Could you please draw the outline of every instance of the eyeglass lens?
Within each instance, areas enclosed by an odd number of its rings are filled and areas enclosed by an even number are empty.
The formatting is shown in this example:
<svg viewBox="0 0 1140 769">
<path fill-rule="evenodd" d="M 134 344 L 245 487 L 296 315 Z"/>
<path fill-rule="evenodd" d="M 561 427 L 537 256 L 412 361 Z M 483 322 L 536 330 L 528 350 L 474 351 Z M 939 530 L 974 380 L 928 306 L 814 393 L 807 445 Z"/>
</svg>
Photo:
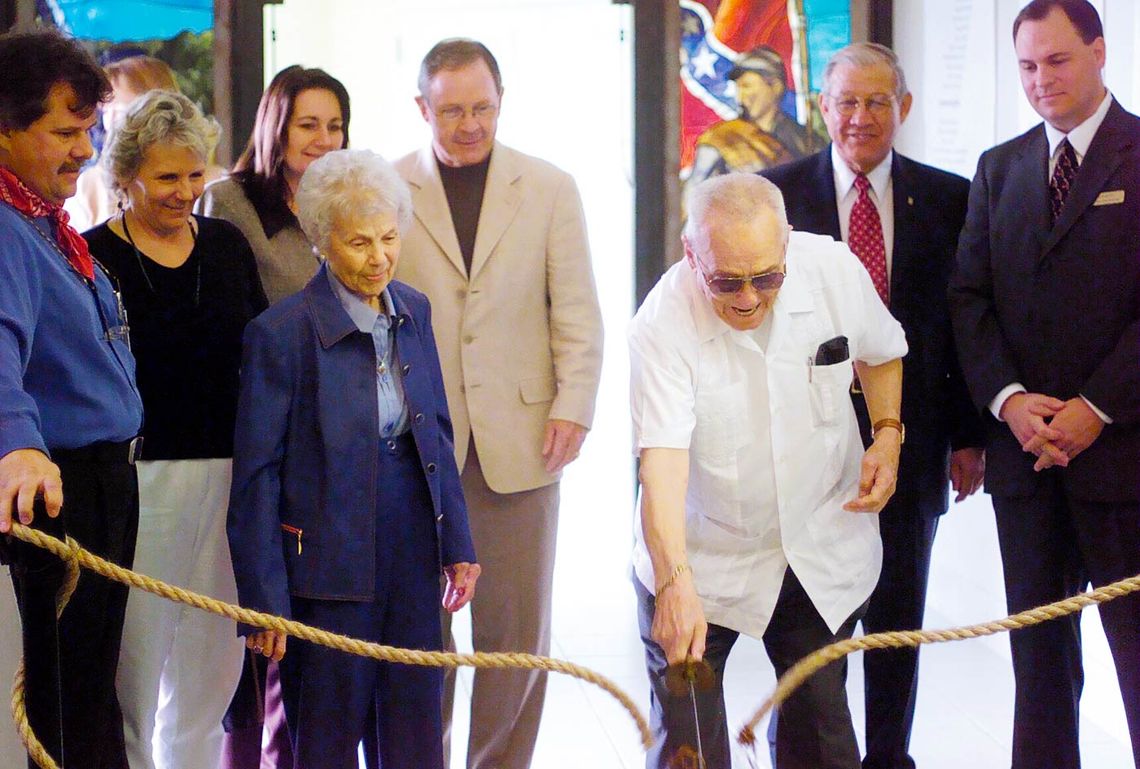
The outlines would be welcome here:
<svg viewBox="0 0 1140 769">
<path fill-rule="evenodd" d="M 720 277 L 709 279 L 709 286 L 717 294 L 735 294 L 742 290 L 746 282 L 749 282 L 756 291 L 767 291 L 779 288 L 784 281 L 785 275 L 782 271 L 752 276 L 748 278 L 734 278 Z"/>
</svg>

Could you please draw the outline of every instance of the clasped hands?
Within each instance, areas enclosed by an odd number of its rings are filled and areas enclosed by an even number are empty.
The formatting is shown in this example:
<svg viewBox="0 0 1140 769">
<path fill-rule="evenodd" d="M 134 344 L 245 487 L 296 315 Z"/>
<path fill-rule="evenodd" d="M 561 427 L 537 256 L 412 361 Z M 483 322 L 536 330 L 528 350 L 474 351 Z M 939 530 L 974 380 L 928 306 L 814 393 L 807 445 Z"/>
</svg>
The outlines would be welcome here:
<svg viewBox="0 0 1140 769">
<path fill-rule="evenodd" d="M 1009 396 L 1001 406 L 1000 415 L 1025 451 L 1038 456 L 1033 469 L 1038 472 L 1053 466 L 1064 467 L 1098 438 L 1105 424 L 1084 399 L 1078 396 L 1065 401 L 1039 393 L 1020 392 Z"/>
</svg>

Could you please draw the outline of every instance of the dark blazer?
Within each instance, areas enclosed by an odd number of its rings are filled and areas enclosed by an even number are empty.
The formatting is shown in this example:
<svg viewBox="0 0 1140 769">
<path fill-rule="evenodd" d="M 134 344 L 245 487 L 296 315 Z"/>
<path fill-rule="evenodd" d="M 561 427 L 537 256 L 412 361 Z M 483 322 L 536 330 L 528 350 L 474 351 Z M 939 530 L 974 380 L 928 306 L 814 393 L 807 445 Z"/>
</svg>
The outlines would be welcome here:
<svg viewBox="0 0 1140 769">
<path fill-rule="evenodd" d="M 380 443 L 375 376 L 375 355 L 372 337 L 358 330 L 330 287 L 324 265 L 303 290 L 277 303 L 247 325 L 234 451 L 234 471 L 227 527 L 241 605 L 290 617 L 290 595 L 316 599 L 373 601 L 377 574 L 375 534 L 378 451 Z M 452 434 L 426 296 L 395 280 L 388 286 L 397 316 L 396 346 L 413 434 L 434 509 L 441 565 L 476 561 L 452 445 Z M 283 530 L 283 525 L 302 531 L 300 535 Z"/>
<path fill-rule="evenodd" d="M 948 509 L 949 450 L 983 445 L 982 422 L 969 399 L 955 353 L 945 293 L 960 229 L 965 217 L 969 183 L 965 179 L 910 160 L 894 152 L 892 166 L 894 222 L 891 280 L 891 312 L 905 330 L 910 352 L 903 359 L 904 374 L 901 417 L 908 431 L 900 458 L 898 487 L 892 502 L 913 504 L 927 516 L 941 515 Z M 783 192 L 789 223 L 797 229 L 839 238 L 841 234 L 830 146 L 815 155 L 762 172 Z M 860 395 L 854 399 L 865 445 L 870 442 L 865 403 Z"/>
<path fill-rule="evenodd" d="M 1124 110 L 1114 99 L 1076 175 L 1059 220 L 1051 227 L 1048 188 L 1048 143 L 1043 124 L 982 154 L 971 189 L 968 218 L 960 241 L 950 297 L 959 352 L 975 404 L 986 410 L 997 393 L 1011 382 L 1020 381 L 1028 390 L 1066 399 L 1082 395 L 1113 419 L 1095 442 L 1064 469 L 1068 492 L 1079 498 L 1110 502 L 1140 502 L 1140 119 Z M 1035 457 L 1022 451 L 1008 427 L 987 415 L 987 490 L 1002 497 L 1032 494 L 1041 477 L 1032 470 Z"/>
</svg>

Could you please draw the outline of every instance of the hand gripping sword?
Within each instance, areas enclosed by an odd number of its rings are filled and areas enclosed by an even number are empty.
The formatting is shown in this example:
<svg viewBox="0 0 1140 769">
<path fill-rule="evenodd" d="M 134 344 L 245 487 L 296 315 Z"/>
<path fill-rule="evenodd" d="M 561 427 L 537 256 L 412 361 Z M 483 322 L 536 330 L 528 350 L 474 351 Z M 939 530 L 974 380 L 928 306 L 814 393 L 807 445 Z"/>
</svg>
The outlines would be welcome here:
<svg viewBox="0 0 1140 769">
<path fill-rule="evenodd" d="M 692 711 L 696 741 L 695 747 L 687 744 L 680 747 L 670 761 L 670 769 L 708 769 L 703 752 L 699 714 L 695 692 L 711 690 L 715 683 L 715 676 L 710 666 L 702 660 L 693 660 L 689 658 L 685 662 L 672 664 L 666 670 L 665 679 L 666 687 L 671 694 L 678 697 L 688 695 Z"/>
</svg>

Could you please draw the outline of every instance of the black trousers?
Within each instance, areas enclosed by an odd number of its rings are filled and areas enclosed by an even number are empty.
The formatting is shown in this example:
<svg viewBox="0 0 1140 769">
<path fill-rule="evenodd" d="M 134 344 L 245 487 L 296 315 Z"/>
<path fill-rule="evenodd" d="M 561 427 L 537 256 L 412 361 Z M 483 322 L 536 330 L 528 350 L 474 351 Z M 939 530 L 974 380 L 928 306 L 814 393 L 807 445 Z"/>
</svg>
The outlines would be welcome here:
<svg viewBox="0 0 1140 769">
<path fill-rule="evenodd" d="M 846 696 L 846 659 L 826 666 L 813 676 L 782 705 L 776 739 L 777 758 L 780 769 L 860 769 L 859 753 Z M 651 728 L 655 740 L 647 755 L 647 769 L 669 769 L 682 746 L 696 746 L 693 712 L 688 695 L 673 696 L 664 683 L 667 662 L 663 649 L 650 637 L 655 605 L 654 598 L 635 576 L 634 585 L 638 598 L 640 633 L 646 652 L 646 662 L 651 688 Z M 834 634 L 830 631 L 791 569 L 787 568 L 774 612 L 762 639 L 777 676 L 783 675 L 793 664 L 806 655 L 833 642 L 850 638 L 866 606 L 859 608 Z M 704 658 L 716 674 L 713 689 L 696 694 L 704 756 L 708 769 L 728 769 L 731 765 L 729 738 L 723 692 L 723 675 L 729 652 L 739 636 L 737 631 L 709 623 Z"/>
<path fill-rule="evenodd" d="M 1009 612 L 1014 613 L 1071 596 L 1091 583 L 1097 587 L 1140 573 L 1140 505 L 1133 503 L 1101 503 L 1075 498 L 1066 487 L 1063 471 L 1045 471 L 1036 496 L 1021 498 L 993 497 Z M 1079 613 L 1010 633 L 1010 640 L 1016 686 L 1012 759 L 1013 769 L 1079 769 L 1079 703 L 1083 682 Z M 1136 766 L 1140 768 L 1140 596 L 1134 594 L 1105 603 L 1099 611 L 1117 671 Z"/>
<path fill-rule="evenodd" d="M 893 499 L 880 514 L 880 531 L 883 544 L 883 565 L 879 580 L 862 621 L 865 634 L 922 628 L 933 542 L 939 518 L 921 514 L 918 504 L 910 504 L 904 499 Z M 917 648 L 869 651 L 863 658 L 867 749 L 862 769 L 914 769 L 915 763 L 909 753 L 909 743 L 915 708 L 918 682 L 919 652 Z"/>
<path fill-rule="evenodd" d="M 58 622 L 55 615 L 55 598 L 66 572 L 61 560 L 41 548 L 15 540 L 11 543 L 12 575 L 22 626 L 27 711 L 30 725 L 46 749 L 64 769 L 127 769 L 122 718 L 114 688 L 128 588 L 87 571 L 82 572 L 76 589 Z M 41 503 L 33 523 L 34 527 L 61 539 L 67 533 L 88 550 L 124 567 L 132 566 L 138 523 L 138 495 L 135 468 L 124 460 L 109 462 L 79 452 L 53 452 L 53 459 L 60 468 L 66 502 L 58 518 L 48 518 Z"/>
<path fill-rule="evenodd" d="M 883 562 L 879 580 L 870 600 L 862 622 L 865 634 L 922 628 L 933 544 L 939 518 L 925 514 L 915 483 L 906 489 L 899 489 L 879 515 L 880 532 L 883 548 Z M 869 651 L 863 658 L 864 673 L 866 753 L 862 769 L 915 769 L 915 763 L 908 750 L 917 697 L 919 650 L 914 648 Z M 864 447 L 868 448 L 873 441 L 871 424 L 863 394 L 852 394 L 852 400 Z M 920 465 L 916 457 L 904 458 L 900 474 L 910 470 L 917 472 Z"/>
</svg>

